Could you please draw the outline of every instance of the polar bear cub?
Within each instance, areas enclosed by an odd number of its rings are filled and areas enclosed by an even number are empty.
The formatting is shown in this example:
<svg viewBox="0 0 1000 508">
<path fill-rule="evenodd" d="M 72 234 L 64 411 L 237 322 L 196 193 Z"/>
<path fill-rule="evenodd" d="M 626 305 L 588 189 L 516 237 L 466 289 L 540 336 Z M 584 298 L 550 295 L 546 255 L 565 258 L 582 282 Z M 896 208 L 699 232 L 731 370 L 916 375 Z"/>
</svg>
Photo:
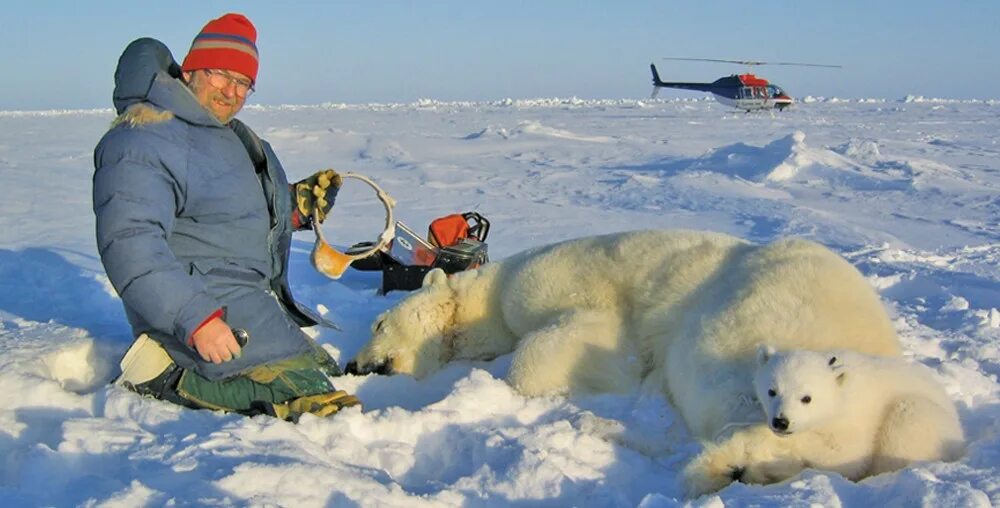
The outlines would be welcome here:
<svg viewBox="0 0 1000 508">
<path fill-rule="evenodd" d="M 765 423 L 739 431 L 721 445 L 711 446 L 687 468 L 686 473 L 692 493 L 712 491 L 736 479 L 750 483 L 767 483 L 788 478 L 807 467 L 835 471 L 852 480 L 899 469 L 914 461 L 957 460 L 964 452 L 964 436 L 955 406 L 929 368 L 897 358 L 876 357 L 851 351 L 816 352 L 801 350 L 777 352 L 768 345 L 758 349 L 754 387 L 765 414 Z"/>
</svg>

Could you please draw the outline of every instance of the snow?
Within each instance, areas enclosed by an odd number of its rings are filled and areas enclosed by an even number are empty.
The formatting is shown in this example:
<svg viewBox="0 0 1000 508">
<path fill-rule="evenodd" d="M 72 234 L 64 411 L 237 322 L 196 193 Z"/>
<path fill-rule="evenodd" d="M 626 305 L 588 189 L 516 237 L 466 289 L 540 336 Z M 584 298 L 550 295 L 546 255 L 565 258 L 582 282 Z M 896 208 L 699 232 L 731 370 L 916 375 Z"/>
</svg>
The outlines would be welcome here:
<svg viewBox="0 0 1000 508">
<path fill-rule="evenodd" d="M 274 145 L 292 180 L 328 166 L 373 177 L 397 200 L 396 215 L 419 232 L 438 216 L 475 209 L 492 221 L 489 250 L 493 259 L 562 239 L 621 230 L 680 227 L 722 231 L 762 242 L 791 234 L 811 238 L 834 248 L 860 269 L 885 300 L 909 357 L 932 368 L 957 404 L 969 439 L 968 454 L 959 462 L 920 464 L 855 483 L 831 473 L 809 470 L 784 483 L 763 487 L 737 484 L 700 499 L 684 499 L 679 470 L 700 449 L 665 399 L 645 391 L 618 395 L 525 398 L 503 382 L 510 355 L 488 362 L 457 362 L 424 380 L 378 376 L 338 378 L 337 387 L 357 394 L 365 404 L 326 420 L 306 416 L 300 424 L 182 409 L 107 386 L 130 339 L 120 304 L 96 256 L 90 197 L 93 147 L 113 119 L 111 110 L 0 111 L 0 488 L 4 506 L 278 505 L 283 506 L 795 506 L 1000 506 L 1000 143 L 1000 101 L 957 101 L 909 96 L 901 100 L 811 98 L 775 116 L 743 114 L 706 100 L 507 99 L 482 103 L 423 100 L 410 104 L 328 104 L 309 106 L 249 106 L 240 117 Z M 343 364 L 367 341 L 371 320 L 404 295 L 377 296 L 378 274 L 349 271 L 340 281 L 325 280 L 307 264 L 313 237 L 306 232 L 293 243 L 292 284 L 298 298 L 340 324 L 344 331 L 309 330 Z M 347 180 L 324 232 L 340 247 L 375 238 L 384 222 L 382 206 L 363 182 Z"/>
</svg>

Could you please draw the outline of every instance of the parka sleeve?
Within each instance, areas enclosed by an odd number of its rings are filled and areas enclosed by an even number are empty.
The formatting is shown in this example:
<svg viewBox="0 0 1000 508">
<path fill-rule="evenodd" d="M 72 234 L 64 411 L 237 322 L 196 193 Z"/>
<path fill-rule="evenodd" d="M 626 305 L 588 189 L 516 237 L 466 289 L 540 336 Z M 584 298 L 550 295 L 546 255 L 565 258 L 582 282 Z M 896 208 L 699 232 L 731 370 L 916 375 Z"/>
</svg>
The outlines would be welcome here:
<svg viewBox="0 0 1000 508">
<path fill-rule="evenodd" d="M 188 339 L 206 318 L 221 307 L 219 302 L 211 297 L 200 280 L 190 275 L 187 265 L 179 261 L 169 247 L 167 240 L 173 229 L 177 212 L 184 207 L 185 187 L 181 184 L 186 167 L 175 167 L 182 164 L 167 164 L 152 150 L 144 151 L 134 147 L 143 145 L 142 133 L 118 137 L 111 135 L 105 137 L 95 151 L 95 167 L 93 194 L 98 250 L 109 279 L 126 306 L 157 331 L 171 335 L 188 347 Z"/>
</svg>

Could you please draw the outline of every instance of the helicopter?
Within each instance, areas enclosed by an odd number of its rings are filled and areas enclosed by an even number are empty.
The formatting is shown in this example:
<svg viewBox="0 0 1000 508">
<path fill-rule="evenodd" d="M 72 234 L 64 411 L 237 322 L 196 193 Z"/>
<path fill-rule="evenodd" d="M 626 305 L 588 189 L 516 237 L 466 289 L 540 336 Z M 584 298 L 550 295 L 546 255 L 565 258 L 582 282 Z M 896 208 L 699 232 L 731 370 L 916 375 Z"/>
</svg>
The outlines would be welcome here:
<svg viewBox="0 0 1000 508">
<path fill-rule="evenodd" d="M 710 83 L 680 82 L 665 82 L 661 80 L 655 65 L 650 63 L 653 81 L 653 90 L 650 98 L 655 98 L 660 88 L 672 88 L 710 92 L 718 102 L 744 111 L 775 110 L 781 111 L 793 104 L 794 100 L 781 87 L 751 73 L 736 74 L 720 78 Z M 769 62 L 745 60 L 734 60 L 668 57 L 664 60 L 702 61 L 711 62 L 740 64 L 749 66 L 766 65 L 803 66 L 817 67 L 840 68 L 841 66 L 835 65 L 783 62 Z"/>
</svg>

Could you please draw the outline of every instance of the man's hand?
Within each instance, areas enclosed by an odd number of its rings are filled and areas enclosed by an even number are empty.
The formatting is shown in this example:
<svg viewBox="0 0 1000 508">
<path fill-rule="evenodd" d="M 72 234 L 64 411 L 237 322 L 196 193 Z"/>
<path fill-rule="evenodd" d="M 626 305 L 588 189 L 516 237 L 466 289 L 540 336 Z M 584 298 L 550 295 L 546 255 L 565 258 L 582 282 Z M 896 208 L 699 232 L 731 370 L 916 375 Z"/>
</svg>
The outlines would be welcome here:
<svg viewBox="0 0 1000 508">
<path fill-rule="evenodd" d="M 204 360 L 217 364 L 225 362 L 240 354 L 241 348 L 227 323 L 220 318 L 214 318 L 193 334 L 192 339 L 194 347 Z"/>
<path fill-rule="evenodd" d="M 334 169 L 324 169 L 295 184 L 296 206 L 303 223 L 313 217 L 314 209 L 318 211 L 318 217 L 320 224 L 324 221 L 328 213 L 334 204 L 335 198 L 342 184 L 342 177 Z"/>
</svg>

